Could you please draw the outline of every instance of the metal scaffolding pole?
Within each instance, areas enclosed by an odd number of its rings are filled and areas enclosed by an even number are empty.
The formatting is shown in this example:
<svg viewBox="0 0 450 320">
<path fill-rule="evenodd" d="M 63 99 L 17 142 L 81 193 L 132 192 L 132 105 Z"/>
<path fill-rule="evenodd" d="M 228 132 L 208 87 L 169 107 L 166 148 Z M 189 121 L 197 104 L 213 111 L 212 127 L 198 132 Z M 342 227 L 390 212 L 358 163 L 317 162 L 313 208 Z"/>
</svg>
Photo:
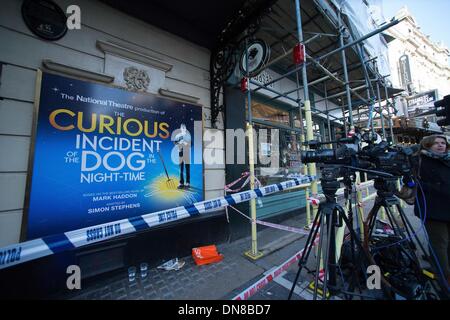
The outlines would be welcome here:
<svg viewBox="0 0 450 320">
<path fill-rule="evenodd" d="M 322 111 L 315 108 L 311 108 L 311 111 L 316 112 L 319 114 L 327 115 L 327 113 Z M 328 115 L 331 117 L 336 120 L 338 120 L 338 118 L 337 117 L 333 115 Z"/>
<path fill-rule="evenodd" d="M 307 76 L 306 63 L 303 63 L 302 68 L 302 78 L 304 93 L 304 103 L 306 126 L 306 142 L 313 140 L 313 126 L 311 109 L 309 97 L 308 83 Z M 300 0 L 295 0 L 296 18 L 297 25 L 298 41 L 301 42 L 303 41 L 302 25 L 301 21 Z M 308 163 L 308 174 L 312 176 L 316 176 L 316 167 L 315 163 Z M 313 181 L 311 185 L 312 196 L 316 198 L 318 190 L 316 181 Z M 317 212 L 317 207 L 313 205 L 313 215 L 315 216 Z M 311 221 L 307 221 L 308 226 Z"/>
<path fill-rule="evenodd" d="M 275 90 L 260 84 L 258 82 L 251 80 L 250 79 L 250 84 L 252 84 L 256 86 L 260 89 L 263 89 L 276 94 L 280 96 L 278 97 L 283 97 L 296 103 L 297 103 L 297 100 L 283 93 L 281 93 Z"/>
<path fill-rule="evenodd" d="M 345 86 L 346 82 L 336 76 L 332 73 L 326 68 L 321 64 L 313 59 L 310 55 L 306 54 L 306 57 L 309 59 L 326 74 L 330 76 L 330 77 L 344 86 Z M 350 90 L 352 93 L 363 101 L 367 103 L 366 99 L 364 98 L 351 88 L 350 89 Z"/>
<path fill-rule="evenodd" d="M 324 83 L 324 88 L 325 102 L 325 106 L 327 118 L 328 132 L 328 141 L 332 141 L 331 134 L 331 129 L 329 113 L 328 108 L 327 90 L 326 81 Z"/>
<path fill-rule="evenodd" d="M 370 90 L 371 89 L 367 88 L 367 96 L 370 101 L 369 110 L 369 118 L 367 126 L 367 128 L 371 128 L 372 130 L 373 133 L 374 131 L 373 123 L 374 113 L 374 108 L 375 110 L 374 104 L 375 103 L 370 100 Z"/>
<path fill-rule="evenodd" d="M 247 98 L 248 104 L 248 119 L 247 128 L 249 151 L 248 150 L 249 158 L 250 188 L 252 191 L 255 187 L 254 152 L 253 120 L 252 113 L 251 96 L 251 92 L 249 70 L 248 58 L 249 54 L 248 49 L 248 43 L 246 39 L 246 52 L 245 56 L 246 64 Z M 250 202 L 251 228 L 251 250 L 244 253 L 248 256 L 253 259 L 257 259 L 261 257 L 262 253 L 258 251 L 257 244 L 257 229 L 256 220 L 257 216 L 256 211 L 256 203 L 255 199 L 251 199 Z"/>
<path fill-rule="evenodd" d="M 390 111 L 389 102 L 388 92 L 387 85 L 386 81 L 384 81 L 384 85 L 386 100 L 386 106 L 388 114 L 388 121 L 390 133 L 391 138 L 391 142 L 394 143 L 394 135 L 393 131 L 392 120 Z"/>
<path fill-rule="evenodd" d="M 328 97 L 328 101 L 330 99 L 336 98 L 342 96 L 346 94 L 346 91 L 342 91 L 344 92 L 337 93 Z M 352 91 L 356 91 L 361 90 L 366 88 L 366 85 L 362 85 L 364 86 L 354 87 L 356 88 L 351 88 Z M 337 110 L 342 108 L 340 107 L 335 107 L 337 108 L 329 109 L 329 111 L 332 111 Z M 316 103 L 321 102 L 326 100 L 325 98 L 323 99 L 317 100 Z"/>
<path fill-rule="evenodd" d="M 342 50 L 344 50 L 357 44 L 379 33 L 380 33 L 401 22 L 404 18 L 400 19 L 396 19 L 389 23 L 365 35 L 349 43 L 323 55 L 318 58 L 314 59 L 317 61 L 323 60 L 327 57 L 332 55 Z"/>
<path fill-rule="evenodd" d="M 265 86 L 258 83 L 252 80 L 248 81 L 253 85 L 257 86 L 257 89 L 263 89 L 276 94 L 277 94 L 279 99 L 279 97 L 283 97 L 293 102 L 298 103 L 298 100 L 288 96 L 284 93 L 284 94 L 277 91 L 273 89 L 265 87 Z M 322 111 L 314 108 L 311 108 L 311 112 L 312 111 L 319 113 L 325 114 L 326 113 Z M 330 116 L 336 119 L 337 119 L 336 117 L 332 116 Z M 294 90 L 298 90 L 297 88 Z"/>
<path fill-rule="evenodd" d="M 373 89 L 369 80 L 369 76 L 367 70 L 365 62 L 364 64 L 363 46 L 359 43 L 357 46 L 358 51 L 361 62 L 363 62 L 362 65 L 365 79 L 367 87 L 367 92 L 368 102 L 367 104 L 369 108 L 369 114 L 367 126 L 367 129 L 371 128 L 372 132 L 374 132 L 373 123 L 373 113 L 374 105 L 370 94 L 370 90 L 371 88 L 373 92 Z"/>
<path fill-rule="evenodd" d="M 348 76 L 346 57 L 345 50 L 342 50 L 341 52 L 344 77 L 345 86 L 349 113 L 350 131 L 353 131 L 354 129 L 352 110 L 352 102 L 351 97 L 350 86 Z M 342 48 L 344 45 L 344 31 L 345 29 L 342 23 L 341 16 L 342 13 L 340 9 L 338 15 L 339 24 L 340 44 Z"/>
<path fill-rule="evenodd" d="M 398 20 L 396 19 L 389 23 L 361 37 L 343 46 L 314 59 L 310 57 L 312 60 L 312 62 L 305 63 L 302 65 L 298 66 L 284 74 L 276 78 L 269 82 L 265 83 L 265 86 L 268 86 L 299 71 L 306 67 L 312 63 L 318 62 L 321 60 L 342 50 L 344 50 L 369 38 L 401 22 L 404 18 Z M 253 91 L 258 91 L 263 88 L 257 88 Z M 301 43 L 304 41 L 299 38 L 299 42 Z M 296 5 L 297 8 L 297 2 Z M 300 20 L 301 23 L 301 17 Z M 298 26 L 298 20 L 297 23 Z M 302 38 L 303 40 L 303 35 Z"/>
<path fill-rule="evenodd" d="M 262 70 L 267 69 L 272 65 L 276 63 L 289 55 L 291 55 L 293 51 L 293 48 L 291 48 L 283 54 L 272 60 L 267 63 L 262 69 Z M 320 34 L 317 34 L 307 40 L 302 42 L 305 45 L 310 42 L 321 36 Z"/>
<path fill-rule="evenodd" d="M 302 107 L 300 96 L 299 77 L 297 73 L 296 75 L 297 93 L 297 97 L 299 116 L 300 125 L 301 135 L 301 143 L 305 142 L 304 127 L 303 119 L 303 115 L 301 107 Z M 294 126 L 295 128 L 295 124 L 294 122 Z"/>
<path fill-rule="evenodd" d="M 357 114 L 358 122 L 360 122 L 360 108 L 357 108 Z"/>
<path fill-rule="evenodd" d="M 387 121 L 388 119 L 388 117 L 387 116 L 383 114 L 382 117 L 384 117 Z M 375 113 L 380 114 L 378 110 L 374 110 L 374 112 L 377 112 Z M 367 111 L 365 111 L 360 114 L 365 114 L 369 112 Z M 336 120 L 341 120 L 344 118 L 342 117 L 338 119 Z"/>
<path fill-rule="evenodd" d="M 382 135 L 383 139 L 386 139 L 385 125 L 384 124 L 383 109 L 381 103 L 381 98 L 379 85 L 379 81 L 377 81 L 376 86 L 377 90 L 377 94 L 379 107 L 380 118 L 382 130 Z"/>
<path fill-rule="evenodd" d="M 304 145 L 305 139 L 305 133 L 304 129 L 303 116 L 301 107 L 302 107 L 300 96 L 299 76 L 297 72 L 296 74 L 297 98 L 298 103 L 298 107 L 300 126 L 301 132 L 300 136 L 301 150 L 306 150 L 306 146 Z M 307 225 L 309 225 L 311 218 L 311 208 L 310 204 L 307 200 L 305 205 L 306 209 L 306 217 Z M 308 187 L 305 190 L 305 196 L 308 200 L 310 191 Z M 308 169 L 306 165 L 303 165 L 303 168 L 304 172 L 308 172 Z M 295 121 L 294 123 L 294 128 L 295 126 Z"/>
<path fill-rule="evenodd" d="M 344 101 L 342 98 L 342 103 L 341 108 L 343 116 L 342 118 L 344 123 L 344 129 L 345 137 L 349 136 L 348 135 L 347 120 L 347 118 L 345 114 Z"/>
<path fill-rule="evenodd" d="M 267 100 L 262 101 L 261 103 L 267 103 L 276 99 L 292 93 L 298 91 L 298 90 L 303 88 L 303 86 L 298 85 L 296 88 L 285 92 L 277 95 Z M 323 77 L 318 79 L 314 81 L 309 83 L 310 86 L 313 85 L 320 83 L 330 78 L 329 76 L 325 76 Z"/>
</svg>

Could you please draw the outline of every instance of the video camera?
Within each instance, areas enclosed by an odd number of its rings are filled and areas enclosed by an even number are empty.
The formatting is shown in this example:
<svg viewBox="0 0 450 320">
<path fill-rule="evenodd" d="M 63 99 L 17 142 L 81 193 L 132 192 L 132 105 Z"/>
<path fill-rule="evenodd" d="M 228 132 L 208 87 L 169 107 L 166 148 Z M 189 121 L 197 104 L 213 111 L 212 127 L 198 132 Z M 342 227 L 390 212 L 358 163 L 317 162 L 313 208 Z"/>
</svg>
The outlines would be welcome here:
<svg viewBox="0 0 450 320">
<path fill-rule="evenodd" d="M 333 164 L 352 165 L 356 160 L 355 156 L 356 156 L 358 150 L 353 147 L 349 147 L 348 143 L 349 144 L 353 144 L 357 142 L 357 138 L 345 138 L 334 141 L 326 142 L 311 141 L 306 144 L 311 148 L 315 150 L 305 151 L 301 153 L 301 160 L 305 163 L 310 163 L 317 162 L 315 163 Z M 321 147 L 326 144 L 337 144 L 337 147 L 334 149 L 325 149 Z"/>
<path fill-rule="evenodd" d="M 362 169 L 362 171 L 369 169 L 383 172 L 395 176 L 409 176 L 411 172 L 411 156 L 415 153 L 415 148 L 407 148 L 396 146 L 391 146 L 388 142 L 384 141 L 377 143 L 376 136 L 369 132 L 367 132 L 362 135 L 356 135 L 351 138 L 346 138 L 335 141 L 322 143 L 313 141 L 307 144 L 312 148 L 316 148 L 316 150 L 302 152 L 301 158 L 304 163 L 310 163 L 314 162 L 318 163 L 350 166 L 356 169 Z M 337 144 L 337 148 L 327 149 L 320 148 L 323 144 Z"/>
<path fill-rule="evenodd" d="M 378 144 L 366 147 L 358 153 L 358 158 L 362 161 L 366 161 L 371 164 L 371 168 L 389 173 L 395 176 L 402 176 L 409 175 L 412 169 L 411 158 L 415 152 L 415 148 L 408 147 L 408 148 L 396 146 L 389 146 L 387 142 L 384 141 Z"/>
</svg>

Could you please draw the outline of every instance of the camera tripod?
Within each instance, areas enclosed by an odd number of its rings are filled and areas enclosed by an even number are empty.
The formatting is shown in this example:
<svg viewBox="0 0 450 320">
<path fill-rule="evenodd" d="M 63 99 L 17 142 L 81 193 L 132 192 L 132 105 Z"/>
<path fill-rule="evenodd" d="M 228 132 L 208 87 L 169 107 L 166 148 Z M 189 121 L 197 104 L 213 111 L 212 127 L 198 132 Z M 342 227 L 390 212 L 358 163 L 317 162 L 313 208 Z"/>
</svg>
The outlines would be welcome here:
<svg viewBox="0 0 450 320">
<path fill-rule="evenodd" d="M 323 261 L 324 269 L 324 274 L 322 292 L 322 299 L 327 298 L 327 292 L 333 294 L 339 292 L 343 292 L 347 294 L 354 294 L 350 292 L 345 292 L 337 284 L 337 268 L 339 267 L 336 260 L 336 232 L 335 228 L 341 227 L 345 224 L 350 233 L 351 253 L 351 259 L 355 268 L 359 267 L 364 268 L 361 263 L 360 255 L 364 254 L 367 258 L 367 254 L 361 244 L 356 233 L 353 229 L 353 221 L 347 217 L 344 209 L 336 201 L 336 193 L 341 184 L 337 179 L 340 175 L 342 168 L 341 166 L 330 166 L 322 168 L 321 178 L 322 189 L 325 195 L 326 199 L 325 203 L 320 204 L 318 211 L 314 219 L 312 227 L 307 239 L 303 252 L 298 264 L 299 268 L 296 275 L 293 285 L 288 297 L 290 299 L 297 283 L 300 274 L 307 262 L 315 241 L 316 237 L 320 229 L 320 235 L 318 249 L 318 259 L 316 267 L 313 300 L 317 299 L 320 264 L 320 260 L 322 257 L 322 251 L 324 251 L 324 257 Z M 355 278 L 359 272 L 353 272 Z"/>
<path fill-rule="evenodd" d="M 432 261 L 430 256 L 425 249 L 418 236 L 415 232 L 409 220 L 400 204 L 400 200 L 394 196 L 397 178 L 395 177 L 386 178 L 386 177 L 381 178 L 377 177 L 374 182 L 374 186 L 377 191 L 377 196 L 373 208 L 369 211 L 365 225 L 365 236 L 364 247 L 368 248 L 370 239 L 372 239 L 374 230 L 376 226 L 377 218 L 381 208 L 384 208 L 388 220 L 393 229 L 394 235 L 398 239 L 397 243 L 405 256 L 410 260 L 412 268 L 416 278 L 423 284 L 428 281 L 422 271 L 419 260 L 416 254 L 417 247 L 413 240 L 413 235 L 415 240 L 427 260 Z M 392 208 L 396 208 L 400 219 L 402 223 L 403 229 L 399 224 L 393 213 Z M 432 287 L 437 291 L 433 282 L 431 282 Z M 420 292 L 414 292 L 417 296 L 421 294 Z M 400 246 L 400 243 L 405 243 L 405 246 Z M 376 246 L 373 251 L 379 250 Z"/>
<path fill-rule="evenodd" d="M 374 186 L 377 191 L 377 196 L 373 207 L 369 212 L 367 218 L 367 235 L 366 239 L 369 239 L 372 235 L 379 212 L 381 208 L 385 208 L 386 215 L 396 235 L 404 237 L 404 234 L 401 229 L 402 229 L 395 218 L 391 209 L 394 206 L 397 210 L 409 239 L 412 239 L 412 231 L 413 229 L 410 222 L 402 208 L 398 199 L 394 195 L 396 188 L 397 177 L 383 178 L 374 178 Z M 408 245 L 414 250 L 417 249 L 411 240 Z M 414 234 L 417 241 L 420 246 L 420 242 L 416 234 Z"/>
</svg>

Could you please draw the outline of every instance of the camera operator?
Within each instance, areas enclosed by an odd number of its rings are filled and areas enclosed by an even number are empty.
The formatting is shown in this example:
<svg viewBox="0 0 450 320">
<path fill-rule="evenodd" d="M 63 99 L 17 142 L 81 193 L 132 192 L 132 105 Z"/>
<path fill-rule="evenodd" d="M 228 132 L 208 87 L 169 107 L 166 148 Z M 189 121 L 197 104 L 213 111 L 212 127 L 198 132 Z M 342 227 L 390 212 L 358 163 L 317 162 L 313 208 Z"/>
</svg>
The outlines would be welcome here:
<svg viewBox="0 0 450 320">
<path fill-rule="evenodd" d="M 425 227 L 428 233 L 431 247 L 435 253 L 440 265 L 441 269 L 447 280 L 447 285 L 450 285 L 450 269 L 449 271 L 450 246 L 449 242 L 450 238 L 450 161 L 449 144 L 445 136 L 441 135 L 431 135 L 423 138 L 420 144 L 420 149 L 416 158 L 416 165 L 417 177 L 422 187 L 418 189 L 417 196 L 417 200 L 415 206 L 415 214 L 419 216 L 419 208 L 422 218 L 426 215 Z M 439 275 L 439 267 L 435 270 Z"/>
</svg>

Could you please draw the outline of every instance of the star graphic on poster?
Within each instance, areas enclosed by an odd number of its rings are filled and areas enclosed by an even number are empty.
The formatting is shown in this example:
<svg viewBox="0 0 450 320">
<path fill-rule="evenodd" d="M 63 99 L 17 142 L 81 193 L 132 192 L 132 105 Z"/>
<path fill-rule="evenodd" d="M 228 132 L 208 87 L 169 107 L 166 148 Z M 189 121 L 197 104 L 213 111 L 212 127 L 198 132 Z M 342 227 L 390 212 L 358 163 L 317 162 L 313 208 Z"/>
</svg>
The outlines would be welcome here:
<svg viewBox="0 0 450 320">
<path fill-rule="evenodd" d="M 68 85 L 71 87 L 73 87 L 73 84 L 71 83 Z"/>
<path fill-rule="evenodd" d="M 55 87 L 50 90 L 53 90 L 54 92 L 58 92 L 59 90 L 59 89 Z"/>
</svg>

